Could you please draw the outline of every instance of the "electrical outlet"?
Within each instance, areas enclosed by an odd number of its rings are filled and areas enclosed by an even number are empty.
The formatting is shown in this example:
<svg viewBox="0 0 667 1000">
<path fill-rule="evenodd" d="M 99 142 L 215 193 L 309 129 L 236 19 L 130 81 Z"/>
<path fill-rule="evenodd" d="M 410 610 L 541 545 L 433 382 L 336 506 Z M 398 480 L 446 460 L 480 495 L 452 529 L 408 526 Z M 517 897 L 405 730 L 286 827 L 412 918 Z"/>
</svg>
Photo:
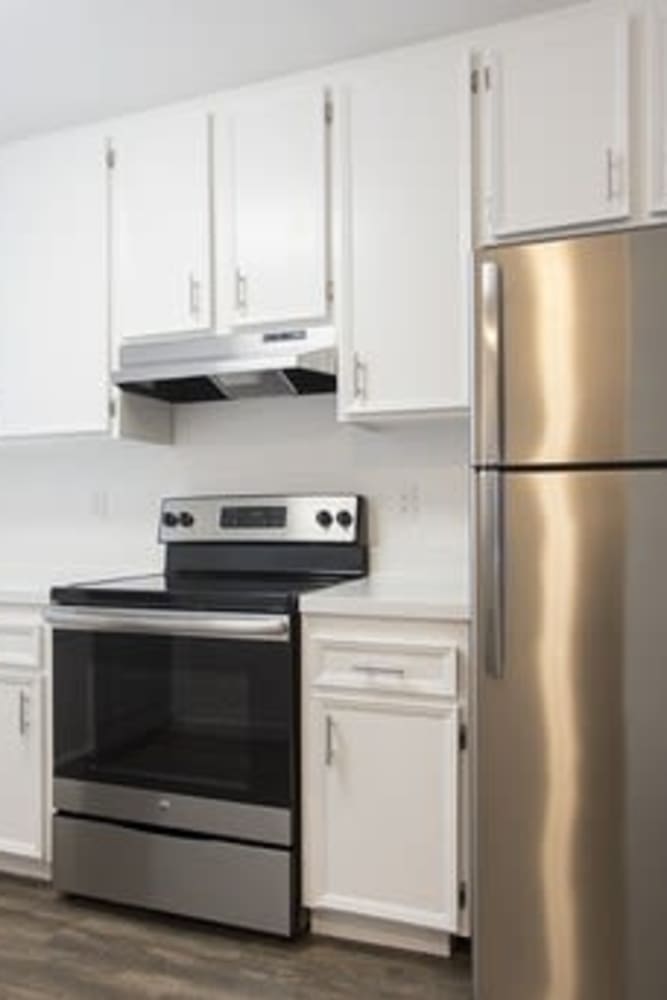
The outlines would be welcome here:
<svg viewBox="0 0 667 1000">
<path fill-rule="evenodd" d="M 404 486 L 400 491 L 397 498 L 397 503 L 398 513 L 406 517 L 418 517 L 421 510 L 421 495 L 419 485 L 415 483 Z"/>
</svg>

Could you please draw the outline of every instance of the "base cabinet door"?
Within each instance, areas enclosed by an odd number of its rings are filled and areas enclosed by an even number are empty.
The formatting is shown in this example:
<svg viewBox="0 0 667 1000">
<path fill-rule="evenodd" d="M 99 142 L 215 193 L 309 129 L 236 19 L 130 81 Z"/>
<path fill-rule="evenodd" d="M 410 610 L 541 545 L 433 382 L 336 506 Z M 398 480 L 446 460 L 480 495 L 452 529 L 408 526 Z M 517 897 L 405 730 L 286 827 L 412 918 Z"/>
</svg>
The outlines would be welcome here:
<svg viewBox="0 0 667 1000">
<path fill-rule="evenodd" d="M 322 792 L 319 814 L 314 821 L 319 828 L 315 837 L 314 880 L 311 904 L 327 909 L 445 931 L 457 930 L 457 732 L 457 711 L 455 707 L 429 711 L 325 697 L 317 700 L 313 753 L 317 753 L 317 740 L 322 750 L 318 769 Z"/>
<path fill-rule="evenodd" d="M 0 666 L 0 852 L 26 858 L 41 858 L 43 850 L 44 826 L 42 784 L 42 692 L 43 680 L 15 670 L 9 670 Z"/>
</svg>

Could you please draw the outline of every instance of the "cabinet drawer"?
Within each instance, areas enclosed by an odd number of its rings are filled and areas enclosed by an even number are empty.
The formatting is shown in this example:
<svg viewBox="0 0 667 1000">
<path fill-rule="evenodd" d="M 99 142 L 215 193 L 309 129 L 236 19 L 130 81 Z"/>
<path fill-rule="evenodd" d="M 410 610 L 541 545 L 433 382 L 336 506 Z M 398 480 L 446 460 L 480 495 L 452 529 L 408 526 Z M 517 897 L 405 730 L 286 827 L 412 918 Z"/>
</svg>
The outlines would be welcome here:
<svg viewBox="0 0 667 1000">
<path fill-rule="evenodd" d="M 457 664 L 458 652 L 456 645 L 441 646 L 418 644 L 383 643 L 378 641 L 356 641 L 352 643 L 329 641 L 322 650 L 319 673 L 315 680 L 316 686 L 428 693 L 455 697 L 458 692 Z"/>
<path fill-rule="evenodd" d="M 0 664 L 12 666 L 22 666 L 38 668 L 41 666 L 41 638 L 42 630 L 40 626 L 22 622 L 0 621 Z"/>
</svg>

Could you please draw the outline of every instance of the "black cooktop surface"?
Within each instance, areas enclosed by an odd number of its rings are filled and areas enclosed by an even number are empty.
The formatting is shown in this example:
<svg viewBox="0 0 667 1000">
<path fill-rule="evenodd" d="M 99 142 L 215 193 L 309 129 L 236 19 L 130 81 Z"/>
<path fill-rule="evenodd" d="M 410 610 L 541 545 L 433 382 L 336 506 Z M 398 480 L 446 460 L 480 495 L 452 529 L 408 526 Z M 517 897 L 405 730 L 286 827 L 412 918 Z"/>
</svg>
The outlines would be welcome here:
<svg viewBox="0 0 667 1000">
<path fill-rule="evenodd" d="M 75 606 L 120 607 L 143 607 L 191 610 L 210 610 L 258 613 L 292 613 L 296 611 L 300 594 L 330 586 L 343 582 L 340 576 L 293 576 L 250 574 L 179 573 L 169 575 L 159 574 L 94 581 L 54 587 L 51 592 L 51 599 L 55 604 Z"/>
</svg>

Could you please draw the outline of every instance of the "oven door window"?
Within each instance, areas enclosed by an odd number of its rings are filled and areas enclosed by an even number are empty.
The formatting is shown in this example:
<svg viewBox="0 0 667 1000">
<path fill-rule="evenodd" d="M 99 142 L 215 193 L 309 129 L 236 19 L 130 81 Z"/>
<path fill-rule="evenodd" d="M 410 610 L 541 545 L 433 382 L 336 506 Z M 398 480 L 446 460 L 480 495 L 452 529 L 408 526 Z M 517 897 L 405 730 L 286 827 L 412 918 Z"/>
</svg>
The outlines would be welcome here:
<svg viewBox="0 0 667 1000">
<path fill-rule="evenodd" d="M 291 644 L 265 642 L 55 630 L 54 635 L 54 753 L 56 777 L 275 806 L 290 806 L 294 800 L 296 711 L 296 671 Z"/>
</svg>

